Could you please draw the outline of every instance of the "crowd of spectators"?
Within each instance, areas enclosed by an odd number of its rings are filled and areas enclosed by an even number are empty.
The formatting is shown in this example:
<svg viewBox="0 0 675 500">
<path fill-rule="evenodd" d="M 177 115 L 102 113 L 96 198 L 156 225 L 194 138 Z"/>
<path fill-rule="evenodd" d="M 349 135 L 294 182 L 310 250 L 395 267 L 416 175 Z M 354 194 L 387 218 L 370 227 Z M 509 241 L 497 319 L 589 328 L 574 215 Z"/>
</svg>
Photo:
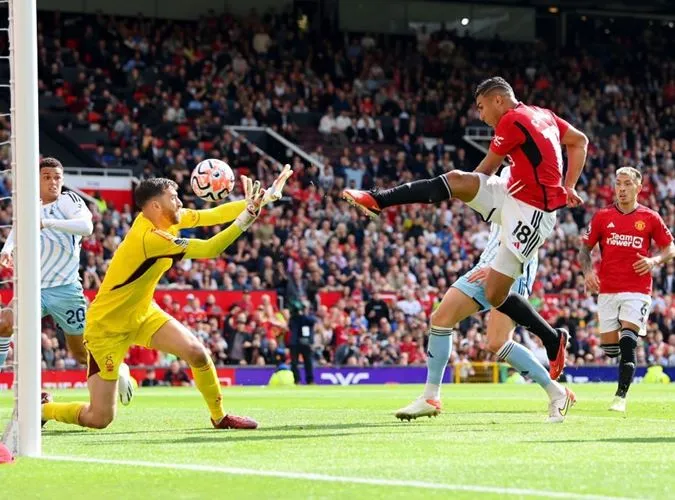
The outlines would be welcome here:
<svg viewBox="0 0 675 500">
<path fill-rule="evenodd" d="M 207 344 L 217 364 L 275 364 L 289 339 L 290 302 L 308 303 L 314 322 L 313 351 L 317 362 L 353 365 L 424 365 L 429 314 L 450 284 L 474 265 L 487 241 L 489 228 L 474 212 L 456 201 L 432 206 L 410 206 L 386 211 L 377 221 L 366 220 L 338 198 L 341 187 L 383 187 L 455 169 L 473 170 L 463 137 L 469 126 L 480 126 L 471 88 L 483 77 L 499 73 L 511 81 L 520 100 L 550 108 L 589 134 L 589 157 L 578 190 L 585 202 L 579 209 L 560 211 L 556 232 L 540 250 L 540 268 L 531 299 L 547 321 L 571 330 L 570 364 L 613 363 L 600 350 L 595 299 L 586 294 L 577 254 L 581 235 L 595 211 L 613 202 L 613 171 L 624 165 L 638 166 L 645 176 L 640 202 L 659 211 L 672 231 L 675 225 L 675 64 L 666 55 L 672 50 L 673 38 L 646 24 L 631 37 L 586 30 L 552 58 L 550 46 L 483 41 L 444 32 L 392 40 L 370 35 L 351 35 L 303 29 L 291 14 L 260 16 L 254 13 L 244 19 L 209 14 L 193 24 L 100 16 L 86 22 L 53 14 L 40 18 L 40 92 L 63 97 L 70 114 L 60 123 L 61 131 L 80 129 L 105 131 L 108 137 L 93 153 L 100 164 L 138 168 L 142 176 L 172 176 L 183 189 L 187 206 L 199 208 L 203 204 L 189 194 L 189 168 L 204 157 L 226 158 L 232 166 L 270 183 L 277 164 L 226 126 L 265 124 L 302 144 L 303 126 L 326 134 L 327 148 L 342 148 L 336 162 L 317 145 L 310 150 L 316 165 L 293 156 L 295 174 L 282 201 L 264 212 L 257 224 L 219 259 L 178 262 L 161 281 L 160 287 L 215 290 L 274 290 L 283 303 L 269 300 L 259 308 L 245 302 L 221 311 L 214 294 L 204 305 L 192 297 L 187 304 L 174 303 L 168 294 L 163 305 Z M 639 363 L 675 364 L 675 270 L 672 262 L 654 271 L 654 300 L 648 329 L 638 351 Z M 83 241 L 81 272 L 85 288 L 95 289 L 134 216 L 133 208 L 100 210 L 94 205 L 95 233 Z M 463 321 L 454 340 L 453 361 L 493 359 L 484 340 L 484 314 Z M 72 365 L 57 331 L 46 329 L 43 338 L 45 366 L 66 367 Z M 133 364 L 170 364 L 174 359 L 138 348 L 129 353 Z M 320 301 L 321 292 L 338 292 L 340 300 L 329 308 Z M 541 354 L 537 339 L 519 331 L 516 337 Z M 218 227 L 185 231 L 188 237 L 208 237 Z M 319 116 L 310 126 L 296 117 L 308 112 Z M 0 210 L 0 223 L 11 221 L 11 207 Z M 423 137 L 435 137 L 437 146 L 428 149 Z M 73 69 L 74 80 L 67 82 L 65 68 Z"/>
</svg>

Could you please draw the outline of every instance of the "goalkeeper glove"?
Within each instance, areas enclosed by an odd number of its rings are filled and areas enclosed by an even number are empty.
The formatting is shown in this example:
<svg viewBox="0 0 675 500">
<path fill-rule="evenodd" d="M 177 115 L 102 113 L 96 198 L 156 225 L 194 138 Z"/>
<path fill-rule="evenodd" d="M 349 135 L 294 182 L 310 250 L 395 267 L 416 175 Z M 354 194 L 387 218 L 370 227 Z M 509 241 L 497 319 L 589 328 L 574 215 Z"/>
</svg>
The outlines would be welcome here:
<svg viewBox="0 0 675 500">
<path fill-rule="evenodd" d="M 283 189 L 287 181 L 293 173 L 289 164 L 286 164 L 277 178 L 273 183 L 271 187 L 265 190 L 263 200 L 263 206 L 267 205 L 268 203 L 277 201 L 282 198 L 283 193 Z"/>
<path fill-rule="evenodd" d="M 246 202 L 246 206 L 239 216 L 235 219 L 234 223 L 244 232 L 255 222 L 261 211 L 263 204 L 263 199 L 265 192 L 261 190 L 261 186 L 259 181 L 253 182 L 248 176 L 241 176 L 244 192 Z"/>
</svg>

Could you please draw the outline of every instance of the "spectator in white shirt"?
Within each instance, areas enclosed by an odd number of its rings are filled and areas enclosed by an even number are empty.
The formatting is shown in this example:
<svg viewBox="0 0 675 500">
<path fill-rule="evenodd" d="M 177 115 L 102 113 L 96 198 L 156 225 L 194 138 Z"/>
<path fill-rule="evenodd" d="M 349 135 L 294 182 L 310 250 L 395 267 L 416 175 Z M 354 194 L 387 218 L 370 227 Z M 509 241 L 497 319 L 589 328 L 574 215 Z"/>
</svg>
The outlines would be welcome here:
<svg viewBox="0 0 675 500">
<path fill-rule="evenodd" d="M 336 127 L 340 134 L 340 140 L 342 144 L 346 143 L 348 141 L 354 142 L 356 135 L 353 127 L 353 123 L 346 110 L 342 110 L 340 114 L 336 120 Z"/>
<path fill-rule="evenodd" d="M 339 140 L 339 132 L 337 128 L 337 124 L 332 107 L 329 107 L 325 115 L 321 118 L 319 126 L 319 131 L 327 142 L 332 143 Z"/>
</svg>

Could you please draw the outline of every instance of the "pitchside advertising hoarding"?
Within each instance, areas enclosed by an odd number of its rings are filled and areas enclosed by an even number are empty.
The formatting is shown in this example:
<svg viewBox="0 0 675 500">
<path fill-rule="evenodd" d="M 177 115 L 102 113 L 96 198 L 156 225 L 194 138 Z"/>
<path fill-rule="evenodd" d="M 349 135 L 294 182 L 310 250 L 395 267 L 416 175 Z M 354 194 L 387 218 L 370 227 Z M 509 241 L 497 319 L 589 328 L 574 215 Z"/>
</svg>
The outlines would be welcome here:
<svg viewBox="0 0 675 500">
<path fill-rule="evenodd" d="M 426 368 L 422 366 L 410 367 L 396 367 L 352 368 L 324 367 L 315 370 L 315 383 L 322 385 L 346 386 L 355 385 L 416 384 L 423 384 L 426 379 Z M 243 386 L 266 386 L 275 371 L 273 367 L 226 367 L 217 369 L 219 379 L 223 387 L 236 385 Z M 612 382 L 617 381 L 618 371 L 615 366 L 587 366 L 569 368 L 564 372 L 569 383 Z M 82 388 L 86 387 L 86 370 L 67 370 L 63 371 L 42 371 L 42 386 L 46 389 L 55 389 Z M 13 373 L 0 373 L 0 390 L 9 390 L 13 380 Z M 147 368 L 131 368 L 132 375 L 140 384 L 146 378 Z M 452 367 L 445 372 L 443 383 L 453 382 Z M 639 367 L 636 374 L 636 382 L 640 382 L 646 371 L 646 367 Z M 675 381 L 675 367 L 668 367 L 663 370 L 671 379 Z M 162 380 L 167 368 L 156 368 L 156 379 Z M 304 374 L 301 369 L 301 377 L 304 383 Z M 187 374 L 191 377 L 189 369 Z"/>
</svg>

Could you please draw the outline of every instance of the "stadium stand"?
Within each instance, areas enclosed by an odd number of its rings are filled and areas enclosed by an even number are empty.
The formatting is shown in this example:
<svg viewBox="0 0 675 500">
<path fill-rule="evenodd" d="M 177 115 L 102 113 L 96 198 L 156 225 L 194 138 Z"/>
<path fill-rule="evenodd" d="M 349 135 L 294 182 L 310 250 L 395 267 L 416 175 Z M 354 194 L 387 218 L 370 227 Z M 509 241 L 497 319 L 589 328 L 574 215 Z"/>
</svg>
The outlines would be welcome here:
<svg viewBox="0 0 675 500">
<path fill-rule="evenodd" d="M 226 158 L 232 167 L 270 183 L 276 160 L 292 162 L 296 171 L 285 198 L 219 260 L 177 263 L 161 284 L 168 289 L 161 303 L 209 346 L 217 364 L 274 364 L 276 348 L 285 344 L 291 299 L 307 300 L 318 318 L 313 351 L 318 362 L 357 365 L 423 365 L 429 314 L 450 283 L 474 265 L 490 230 L 471 209 L 452 203 L 387 211 L 377 222 L 366 221 L 337 197 L 342 186 L 381 187 L 454 169 L 472 170 L 482 153 L 464 140 L 471 127 L 482 127 L 472 100 L 472 86 L 494 68 L 512 82 L 520 99 L 551 108 L 589 134 L 592 146 L 579 191 L 586 203 L 580 208 L 561 212 L 555 235 L 541 249 L 539 274 L 531 299 L 548 321 L 571 330 L 570 364 L 611 363 L 599 347 L 594 298 L 586 296 L 576 252 L 584 229 L 594 212 L 612 202 L 612 171 L 624 165 L 639 166 L 646 176 L 641 202 L 660 211 L 672 232 L 675 226 L 675 66 L 660 54 L 672 54 L 674 41 L 667 27 L 618 23 L 613 35 L 580 27 L 572 50 L 554 53 L 544 45 L 477 41 L 448 31 L 402 38 L 352 34 L 346 38 L 322 31 L 321 40 L 299 28 L 290 14 L 237 17 L 210 13 L 195 23 L 43 13 L 40 18 L 40 110 L 58 124 L 59 131 L 80 145 L 101 167 L 130 167 L 138 177 L 169 176 L 179 183 L 189 206 L 200 207 L 202 202 L 189 195 L 190 168 L 204 157 Z M 647 334 L 638 352 L 639 363 L 675 364 L 675 270 L 672 262 L 654 275 L 654 303 Z M 85 289 L 95 289 L 106 270 L 106 263 L 125 234 L 134 214 L 128 206 L 124 211 L 92 205 L 96 232 L 83 243 L 81 272 Z M 262 156 L 247 139 L 229 126 L 265 126 L 275 130 L 313 156 L 323 168 L 282 150 Z M 454 359 L 493 360 L 485 345 L 482 316 L 463 321 L 453 352 Z M 64 336 L 46 322 L 43 337 L 43 365 L 62 370 L 76 364 L 65 350 Z M 219 306 L 217 296 L 227 291 L 273 291 L 282 301 L 267 300 L 255 306 L 246 297 L 227 310 Z M 138 347 L 129 353 L 129 364 L 167 366 L 173 359 Z M 204 290 L 212 292 L 204 303 L 188 294 L 182 303 L 172 296 L 172 290 Z M 537 340 L 520 331 L 516 337 L 537 351 Z M 0 224 L 11 222 L 11 207 L 0 207 Z M 203 238 L 209 230 L 198 229 L 191 234 Z M 3 135 L 8 123 L 0 122 Z"/>
</svg>

